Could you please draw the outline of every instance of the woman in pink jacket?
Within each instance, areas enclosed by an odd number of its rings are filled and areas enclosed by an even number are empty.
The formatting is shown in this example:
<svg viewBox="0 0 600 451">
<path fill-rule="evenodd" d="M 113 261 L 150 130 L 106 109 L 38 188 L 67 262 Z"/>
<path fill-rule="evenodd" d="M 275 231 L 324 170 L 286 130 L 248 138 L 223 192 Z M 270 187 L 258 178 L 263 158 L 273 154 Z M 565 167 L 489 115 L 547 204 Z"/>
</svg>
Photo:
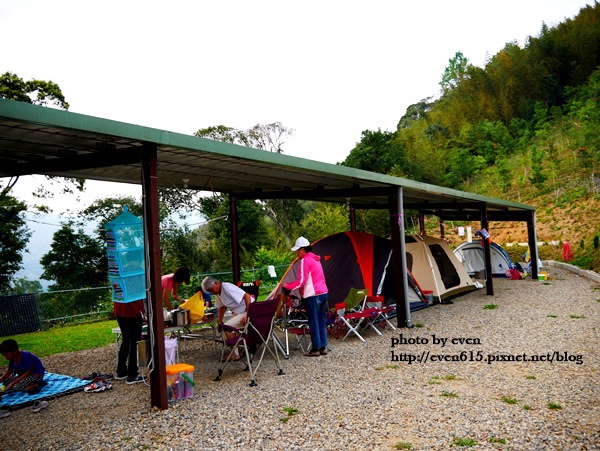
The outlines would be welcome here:
<svg viewBox="0 0 600 451">
<path fill-rule="evenodd" d="M 308 319 L 312 344 L 310 352 L 305 353 L 305 356 L 318 356 L 327 354 L 327 332 L 325 323 L 328 307 L 327 295 L 328 291 L 326 284 L 322 266 L 320 261 L 320 257 L 312 253 L 312 248 L 308 240 L 303 237 L 301 237 L 296 240 L 295 246 L 291 249 L 296 252 L 300 262 L 297 281 L 285 284 L 285 289 L 290 291 L 299 288 L 301 296 L 306 302 L 308 313 Z"/>
</svg>

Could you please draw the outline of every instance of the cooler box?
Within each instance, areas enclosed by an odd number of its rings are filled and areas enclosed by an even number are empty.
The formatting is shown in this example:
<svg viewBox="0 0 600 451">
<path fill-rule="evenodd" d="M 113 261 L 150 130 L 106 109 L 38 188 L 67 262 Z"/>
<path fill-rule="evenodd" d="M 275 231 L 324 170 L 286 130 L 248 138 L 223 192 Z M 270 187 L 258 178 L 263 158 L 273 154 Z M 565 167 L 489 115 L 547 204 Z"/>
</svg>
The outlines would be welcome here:
<svg viewBox="0 0 600 451">
<path fill-rule="evenodd" d="M 166 366 L 167 384 L 167 393 L 169 401 L 176 401 L 181 399 L 185 399 L 193 397 L 193 391 L 195 384 L 193 380 L 193 374 L 194 366 L 188 364 L 181 363 L 177 364 Z"/>
</svg>

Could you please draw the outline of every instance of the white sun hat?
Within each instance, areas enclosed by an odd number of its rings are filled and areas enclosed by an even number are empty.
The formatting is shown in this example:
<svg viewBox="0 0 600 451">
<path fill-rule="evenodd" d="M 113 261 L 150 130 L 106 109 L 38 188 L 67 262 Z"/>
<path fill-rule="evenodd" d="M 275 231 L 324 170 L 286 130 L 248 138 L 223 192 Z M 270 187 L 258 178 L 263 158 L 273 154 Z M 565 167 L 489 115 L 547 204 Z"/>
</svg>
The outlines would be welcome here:
<svg viewBox="0 0 600 451">
<path fill-rule="evenodd" d="M 310 246 L 310 243 L 305 237 L 301 236 L 296 241 L 294 247 L 291 248 L 292 251 L 296 251 L 301 248 L 305 247 Z"/>
</svg>

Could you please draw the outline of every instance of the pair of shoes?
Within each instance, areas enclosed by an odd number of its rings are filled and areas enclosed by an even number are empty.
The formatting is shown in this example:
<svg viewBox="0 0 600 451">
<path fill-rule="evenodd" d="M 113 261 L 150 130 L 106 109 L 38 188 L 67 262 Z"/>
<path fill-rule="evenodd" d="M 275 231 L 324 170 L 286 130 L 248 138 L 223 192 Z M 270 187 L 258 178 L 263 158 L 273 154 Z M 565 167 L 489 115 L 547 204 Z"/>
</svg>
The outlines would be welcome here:
<svg viewBox="0 0 600 451">
<path fill-rule="evenodd" d="M 146 380 L 147 379 L 143 376 L 139 375 L 138 376 L 134 378 L 128 377 L 126 383 L 130 385 L 138 383 L 145 382 Z"/>
<path fill-rule="evenodd" d="M 11 411 L 7 410 L 0 410 L 0 418 L 2 418 L 9 417 L 11 415 Z"/>
<path fill-rule="evenodd" d="M 112 389 L 112 384 L 103 379 L 100 379 L 93 382 L 93 383 L 86 387 L 84 389 L 85 392 L 99 392 Z"/>
<path fill-rule="evenodd" d="M 99 372 L 93 372 L 88 375 L 82 378 L 84 380 L 97 380 L 101 378 L 102 379 L 112 379 L 113 377 L 113 373 L 104 374 Z"/>
<path fill-rule="evenodd" d="M 319 356 L 321 355 L 320 351 L 316 350 L 315 350 L 313 351 L 312 351 L 304 353 L 304 356 L 310 357 Z"/>
<path fill-rule="evenodd" d="M 47 408 L 48 404 L 48 402 L 43 400 L 41 401 L 35 401 L 32 407 L 32 412 L 36 413 L 41 411 L 42 409 Z"/>
<path fill-rule="evenodd" d="M 93 372 L 82 378 L 84 380 L 93 380 L 100 375 L 100 373 L 94 372 Z"/>
<path fill-rule="evenodd" d="M 118 372 L 117 375 L 115 378 L 115 380 L 123 380 L 128 378 L 128 376 L 126 375 L 118 375 Z"/>
<path fill-rule="evenodd" d="M 325 348 L 320 348 L 319 351 L 320 355 L 327 355 L 328 353 L 327 349 Z"/>
</svg>

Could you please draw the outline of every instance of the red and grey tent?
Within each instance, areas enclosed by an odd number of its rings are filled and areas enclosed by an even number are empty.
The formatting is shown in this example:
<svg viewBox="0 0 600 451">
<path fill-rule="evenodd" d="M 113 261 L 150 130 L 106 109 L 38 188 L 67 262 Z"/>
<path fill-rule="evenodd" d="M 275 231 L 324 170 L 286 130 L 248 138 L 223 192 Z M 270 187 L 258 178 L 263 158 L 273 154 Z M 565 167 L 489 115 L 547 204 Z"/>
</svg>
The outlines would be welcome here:
<svg viewBox="0 0 600 451">
<path fill-rule="evenodd" d="M 392 269 L 389 264 L 391 255 L 391 240 L 367 233 L 357 232 L 344 232 L 331 235 L 318 240 L 312 244 L 312 252 L 320 256 L 329 292 L 328 301 L 331 307 L 347 298 L 350 288 L 368 289 L 369 295 L 383 295 L 386 305 L 396 304 Z M 409 272 L 409 299 L 412 308 L 417 307 L 414 303 L 422 307 L 427 305 L 426 299 L 414 279 Z M 295 259 L 282 278 L 279 285 L 271 296 L 277 295 L 280 291 L 282 284 L 296 280 L 298 273 L 299 259 Z"/>
</svg>

